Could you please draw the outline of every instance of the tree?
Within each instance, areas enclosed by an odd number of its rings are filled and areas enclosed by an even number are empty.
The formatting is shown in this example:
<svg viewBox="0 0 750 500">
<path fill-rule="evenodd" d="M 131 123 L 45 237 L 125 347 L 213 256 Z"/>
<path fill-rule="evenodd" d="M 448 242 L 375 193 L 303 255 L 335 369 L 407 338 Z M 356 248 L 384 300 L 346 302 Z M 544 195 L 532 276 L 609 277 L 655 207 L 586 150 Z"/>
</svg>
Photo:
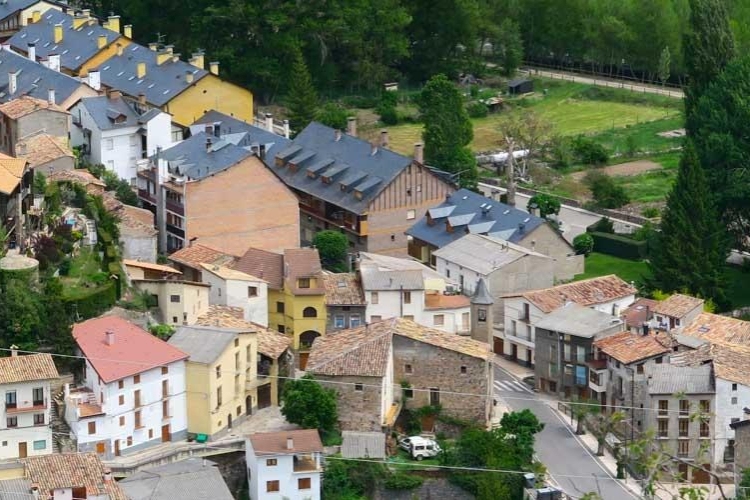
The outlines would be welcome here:
<svg viewBox="0 0 750 500">
<path fill-rule="evenodd" d="M 584 182 L 588 186 L 592 193 L 593 198 L 596 205 L 603 208 L 618 208 L 628 203 L 629 199 L 623 187 L 615 183 L 611 177 L 600 171 L 593 170 L 588 172 L 584 178 Z"/>
<path fill-rule="evenodd" d="M 444 75 L 437 75 L 430 79 L 422 90 L 418 100 L 420 114 L 425 125 L 422 135 L 425 145 L 425 161 L 432 166 L 453 174 L 460 179 L 462 186 L 474 186 L 478 177 L 475 157 L 468 147 L 473 138 L 473 127 L 463 104 L 463 98 L 455 85 Z"/>
<path fill-rule="evenodd" d="M 328 230 L 324 230 L 315 234 L 312 243 L 313 246 L 318 249 L 322 264 L 325 269 L 335 272 L 343 272 L 347 271 L 347 253 L 349 246 L 347 236 L 340 231 Z"/>
<path fill-rule="evenodd" d="M 502 121 L 499 127 L 503 144 L 510 156 L 514 151 L 526 150 L 526 154 L 516 163 L 516 177 L 527 177 L 529 161 L 538 156 L 542 149 L 542 145 L 549 141 L 552 128 L 551 123 L 532 111 L 511 113 Z"/>
<path fill-rule="evenodd" d="M 719 218 L 705 177 L 692 142 L 688 140 L 684 149 L 676 181 L 667 199 L 667 205 L 661 220 L 661 232 L 658 236 L 656 247 L 652 252 L 649 265 L 653 275 L 654 287 L 667 292 L 684 291 L 713 301 L 721 307 L 727 306 L 726 285 L 724 270 L 729 250 L 726 232 Z"/>
<path fill-rule="evenodd" d="M 317 429 L 322 432 L 331 431 L 336 427 L 338 419 L 336 392 L 332 389 L 325 388 L 316 381 L 312 375 L 308 374 L 300 379 L 286 381 L 283 393 L 283 405 L 281 412 L 288 421 L 308 429 Z"/>
<path fill-rule="evenodd" d="M 317 113 L 317 120 L 321 123 L 335 129 L 342 130 L 346 129 L 349 112 L 343 107 L 337 103 L 329 102 L 320 107 Z"/>
<path fill-rule="evenodd" d="M 583 233 L 576 236 L 573 241 L 573 244 L 576 254 L 588 256 L 593 250 L 594 248 L 594 240 L 592 236 L 588 233 Z"/>
<path fill-rule="evenodd" d="M 743 469 L 741 472 L 741 481 L 739 482 L 739 486 L 736 498 L 739 500 L 750 500 L 750 469 Z"/>
<path fill-rule="evenodd" d="M 597 456 L 604 456 L 604 450 L 607 435 L 614 432 L 618 425 L 626 419 L 626 414 L 621 411 L 615 411 L 608 414 L 601 411 L 598 406 L 592 406 L 591 417 L 591 430 L 597 440 Z"/>
<path fill-rule="evenodd" d="M 670 77 L 671 59 L 671 55 L 669 49 L 669 47 L 665 47 L 662 52 L 660 56 L 658 67 L 658 76 L 663 85 L 668 81 Z"/>
<path fill-rule="evenodd" d="M 542 193 L 540 193 L 535 195 L 528 200 L 527 208 L 530 208 L 534 206 L 539 209 L 541 217 L 546 218 L 550 215 L 556 215 L 559 213 L 561 206 L 561 202 L 557 197 Z"/>
<path fill-rule="evenodd" d="M 503 68 L 503 73 L 507 76 L 513 76 L 523 61 L 523 44 L 518 24 L 511 19 L 506 18 L 499 27 L 499 34 L 495 49 L 496 53 Z"/>
<path fill-rule="evenodd" d="M 318 97 L 301 50 L 298 46 L 294 51 L 289 78 L 290 79 L 289 88 L 286 98 L 286 103 L 288 110 L 288 115 L 291 129 L 297 134 L 316 118 L 318 107 Z"/>
</svg>

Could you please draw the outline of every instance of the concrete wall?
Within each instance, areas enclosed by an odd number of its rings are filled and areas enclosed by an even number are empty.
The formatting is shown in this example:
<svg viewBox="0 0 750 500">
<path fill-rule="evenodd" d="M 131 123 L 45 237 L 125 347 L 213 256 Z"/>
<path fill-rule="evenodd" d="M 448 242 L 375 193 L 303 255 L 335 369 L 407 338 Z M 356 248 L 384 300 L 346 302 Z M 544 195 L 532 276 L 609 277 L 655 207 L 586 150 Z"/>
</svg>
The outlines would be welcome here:
<svg viewBox="0 0 750 500">
<path fill-rule="evenodd" d="M 45 133 L 57 137 L 68 138 L 71 126 L 71 114 L 45 109 L 40 109 L 18 119 L 15 139 L 14 144 L 19 140 L 41 133 Z"/>
<path fill-rule="evenodd" d="M 157 258 L 157 236 L 140 236 L 127 234 L 127 230 L 123 231 L 121 228 L 121 234 L 119 239 L 123 254 L 124 259 L 140 260 L 146 262 L 156 262 Z"/>
<path fill-rule="evenodd" d="M 571 245 L 555 230 L 547 223 L 545 223 L 535 229 L 525 237 L 518 242 L 519 245 L 542 254 L 552 257 L 555 261 L 555 268 L 554 275 L 556 281 L 564 281 L 572 279 L 576 275 L 584 272 L 584 255 L 575 255 L 575 252 Z"/>
<path fill-rule="evenodd" d="M 340 430 L 359 431 L 381 431 L 383 422 L 382 408 L 385 397 L 382 377 L 339 376 L 333 377 L 315 374 L 315 378 L 324 386 L 335 390 L 338 396 L 339 422 Z M 362 384 L 362 390 L 357 390 L 356 386 L 351 384 Z"/>
<path fill-rule="evenodd" d="M 38 456 L 52 453 L 52 432 L 50 426 L 50 410 L 51 400 L 50 381 L 40 381 L 20 382 L 0 385 L 0 395 L 5 403 L 6 393 L 15 391 L 18 408 L 33 406 L 33 389 L 42 387 L 46 406 L 34 411 L 9 411 L 5 408 L 5 404 L 0 405 L 0 440 L 2 444 L 0 448 L 0 460 L 19 458 L 19 444 L 26 443 L 27 456 Z M 18 425 L 13 428 L 8 428 L 8 417 L 15 417 Z M 44 425 L 35 425 L 35 415 L 43 415 Z"/>
<path fill-rule="evenodd" d="M 244 312 L 244 319 L 268 327 L 268 290 L 266 282 L 257 280 L 247 280 L 225 279 L 207 270 L 203 271 L 204 282 L 211 284 L 209 296 L 210 304 L 223 305 L 242 308 Z M 248 286 L 257 288 L 257 296 L 249 297 Z"/>
<path fill-rule="evenodd" d="M 713 459 L 715 464 L 720 464 L 724 463 L 724 452 L 729 440 L 735 439 L 735 431 L 729 427 L 733 418 L 742 420 L 745 416 L 743 409 L 750 401 L 750 387 L 742 384 L 736 383 L 716 377 L 715 379 L 714 422 L 713 436 L 714 438 L 714 454 Z M 733 391 L 733 385 L 737 387 Z"/>
</svg>

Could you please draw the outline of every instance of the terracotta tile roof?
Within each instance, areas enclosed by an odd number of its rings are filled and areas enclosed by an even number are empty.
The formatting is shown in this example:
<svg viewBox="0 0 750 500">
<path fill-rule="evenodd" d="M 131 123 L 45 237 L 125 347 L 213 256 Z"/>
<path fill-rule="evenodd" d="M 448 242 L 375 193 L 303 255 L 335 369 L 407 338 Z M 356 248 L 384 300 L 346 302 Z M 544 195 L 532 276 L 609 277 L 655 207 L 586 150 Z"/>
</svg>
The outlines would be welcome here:
<svg viewBox="0 0 750 500">
<path fill-rule="evenodd" d="M 55 489 L 85 487 L 87 496 L 89 497 L 109 495 L 109 500 L 127 500 L 126 495 L 115 480 L 104 481 L 105 468 L 96 453 L 59 453 L 43 456 L 30 457 L 21 460 L 24 464 L 26 478 L 38 485 L 44 499 Z"/>
<path fill-rule="evenodd" d="M 681 294 L 675 294 L 662 301 L 658 302 L 654 308 L 654 312 L 675 318 L 681 318 L 693 310 L 698 307 L 702 307 L 704 303 L 703 299 Z"/>
<path fill-rule="evenodd" d="M 283 265 L 284 259 L 282 255 L 264 250 L 254 248 L 250 248 L 229 267 L 260 278 L 267 281 L 269 288 L 280 291 L 283 287 Z"/>
<path fill-rule="evenodd" d="M 117 213 L 120 219 L 120 230 L 123 235 L 136 236 L 143 236 L 152 237 L 158 235 L 158 231 L 154 226 L 154 218 L 153 213 L 148 210 L 128 205 L 123 205 Z"/>
<path fill-rule="evenodd" d="M 750 345 L 750 322 L 710 313 L 702 312 L 695 320 L 680 331 L 681 334 L 702 339 L 712 343 L 720 343 L 740 345 Z"/>
<path fill-rule="evenodd" d="M 138 268 L 162 272 L 176 274 L 183 274 L 178 270 L 169 266 L 158 264 L 129 259 L 123 259 L 122 261 L 124 265 Z"/>
<path fill-rule="evenodd" d="M 187 354 L 152 335 L 134 324 L 115 316 L 102 316 L 73 325 L 73 336 L 83 354 L 104 382 L 108 383 L 187 358 Z M 114 332 L 114 344 L 106 345 L 106 331 Z"/>
<path fill-rule="evenodd" d="M 256 277 L 238 270 L 227 267 L 214 264 L 210 264 L 202 263 L 201 266 L 204 270 L 208 271 L 225 280 L 232 280 L 249 281 L 264 282 L 266 281 Z"/>
<path fill-rule="evenodd" d="M 628 364 L 639 361 L 670 352 L 671 349 L 659 342 L 658 338 L 652 335 L 645 336 L 628 332 L 621 332 L 595 341 L 594 345 L 609 356 L 624 364 Z"/>
<path fill-rule="evenodd" d="M 198 270 L 202 269 L 200 265 L 205 263 L 210 264 L 217 263 L 221 265 L 229 265 L 234 261 L 235 257 L 206 246 L 199 244 L 192 245 L 181 249 L 169 255 L 169 259 L 173 261 Z"/>
<path fill-rule="evenodd" d="M 84 169 L 77 169 L 73 170 L 66 170 L 53 172 L 47 176 L 47 180 L 49 181 L 62 182 L 60 181 L 77 182 L 85 185 L 90 184 L 99 186 L 103 188 L 106 184 L 86 170 Z"/>
<path fill-rule="evenodd" d="M 615 300 L 636 294 L 637 290 L 614 274 L 575 282 L 549 288 L 507 295 L 504 297 L 524 297 L 544 312 L 548 313 L 562 306 L 569 301 L 573 302 L 586 307 Z"/>
<path fill-rule="evenodd" d="M 52 358 L 51 354 L 32 354 L 28 355 L 19 355 L 0 358 L 0 384 L 7 384 L 27 381 L 57 379 L 59 375 Z"/>
<path fill-rule="evenodd" d="M 291 340 L 288 336 L 254 323 L 244 320 L 244 312 L 242 308 L 229 306 L 214 305 L 210 305 L 208 311 L 204 314 L 198 317 L 195 324 L 201 326 L 216 326 L 226 328 L 246 328 L 257 333 L 258 343 L 258 351 L 263 354 L 273 359 L 277 359 L 285 351 L 291 346 Z"/>
<path fill-rule="evenodd" d="M 355 305 L 367 305 L 361 283 L 356 273 L 324 273 L 323 278 L 327 305 L 343 305 L 348 306 Z"/>
<path fill-rule="evenodd" d="M 650 320 L 653 315 L 654 306 L 658 303 L 654 300 L 645 298 L 640 298 L 626 309 L 622 311 L 621 316 L 628 327 L 636 327 L 640 328 L 644 322 Z"/>
<path fill-rule="evenodd" d="M 0 105 L 0 112 L 12 119 L 17 119 L 41 109 L 45 109 L 68 114 L 65 109 L 48 101 L 29 96 L 22 96 Z"/>
<path fill-rule="evenodd" d="M 447 295 L 440 293 L 426 293 L 425 298 L 425 310 L 456 309 L 470 307 L 471 303 L 470 298 L 463 295 Z"/>
<path fill-rule="evenodd" d="M 747 368 L 750 364 L 750 347 L 746 346 L 721 344 L 706 344 L 694 350 L 686 351 L 671 355 L 670 363 L 680 366 L 698 366 L 709 362 L 713 362 L 715 376 L 728 381 L 750 386 L 750 372 Z"/>
<path fill-rule="evenodd" d="M 19 158 L 23 158 L 27 160 L 32 168 L 45 164 L 63 157 L 68 157 L 73 158 L 74 156 L 65 139 L 47 134 L 38 134 L 24 140 L 16 142 L 16 151 Z"/>
<path fill-rule="evenodd" d="M 22 158 L 16 158 L 0 153 L 0 192 L 7 194 L 11 194 L 19 185 L 22 177 L 28 165 L 27 161 Z"/>
<path fill-rule="evenodd" d="M 315 429 L 306 429 L 304 430 L 295 430 L 265 433 L 255 433 L 248 436 L 255 455 L 276 455 L 294 453 L 302 453 L 323 452 L 323 446 L 317 430 Z M 291 437 L 293 445 L 291 450 L 287 448 L 287 440 Z"/>
<path fill-rule="evenodd" d="M 298 249 L 288 249 L 284 251 L 284 263 L 286 274 L 286 283 L 289 288 L 296 295 L 321 295 L 325 293 L 322 277 L 322 268 L 319 255 L 318 250 L 313 248 L 300 248 Z M 300 278 L 318 278 L 315 282 L 316 286 L 308 288 L 301 288 L 297 287 L 297 283 Z"/>
</svg>

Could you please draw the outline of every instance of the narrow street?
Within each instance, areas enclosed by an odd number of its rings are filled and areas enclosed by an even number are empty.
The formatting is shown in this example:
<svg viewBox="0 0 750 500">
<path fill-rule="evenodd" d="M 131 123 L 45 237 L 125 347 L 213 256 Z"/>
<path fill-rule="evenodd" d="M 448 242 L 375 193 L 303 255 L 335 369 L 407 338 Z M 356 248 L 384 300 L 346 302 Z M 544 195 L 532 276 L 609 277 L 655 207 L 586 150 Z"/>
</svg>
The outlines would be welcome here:
<svg viewBox="0 0 750 500">
<path fill-rule="evenodd" d="M 550 408 L 550 402 L 541 398 L 523 383 L 499 367 L 495 366 L 494 395 L 512 410 L 530 409 L 546 427 L 536 438 L 535 448 L 539 460 L 544 463 L 553 482 L 575 499 L 588 492 L 598 492 L 605 500 L 630 500 L 637 498 L 609 474 L 597 458 L 588 451 L 557 413 Z"/>
</svg>

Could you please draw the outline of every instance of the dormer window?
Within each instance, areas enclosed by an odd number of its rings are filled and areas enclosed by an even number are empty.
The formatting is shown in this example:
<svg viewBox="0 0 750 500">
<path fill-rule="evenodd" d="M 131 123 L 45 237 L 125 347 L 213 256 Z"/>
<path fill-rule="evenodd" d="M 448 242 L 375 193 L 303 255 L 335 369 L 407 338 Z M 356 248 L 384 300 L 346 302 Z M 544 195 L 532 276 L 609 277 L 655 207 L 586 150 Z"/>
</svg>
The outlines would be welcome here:
<svg viewBox="0 0 750 500">
<path fill-rule="evenodd" d="M 359 191 L 355 191 L 354 194 L 357 199 L 361 200 L 363 197 L 363 193 Z"/>
<path fill-rule="evenodd" d="M 322 176 L 321 178 L 322 182 L 326 184 L 330 184 L 332 179 L 330 178 L 332 177 Z"/>
<path fill-rule="evenodd" d="M 310 287 L 310 278 L 299 278 L 298 281 L 298 288 L 303 289 L 309 289 Z"/>
</svg>

